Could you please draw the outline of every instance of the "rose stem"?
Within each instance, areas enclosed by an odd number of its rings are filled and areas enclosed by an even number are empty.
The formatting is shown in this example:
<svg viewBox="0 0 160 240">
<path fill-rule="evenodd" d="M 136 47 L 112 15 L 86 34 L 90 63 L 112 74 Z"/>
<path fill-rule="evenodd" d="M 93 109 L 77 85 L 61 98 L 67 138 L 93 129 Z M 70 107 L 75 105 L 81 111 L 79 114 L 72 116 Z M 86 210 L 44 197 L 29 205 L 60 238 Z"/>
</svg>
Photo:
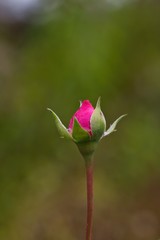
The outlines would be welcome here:
<svg viewBox="0 0 160 240">
<path fill-rule="evenodd" d="M 86 177 L 87 193 L 87 215 L 86 232 L 86 240 L 91 240 L 92 238 L 92 233 L 93 217 L 93 165 L 91 159 L 90 161 L 86 161 Z"/>
</svg>

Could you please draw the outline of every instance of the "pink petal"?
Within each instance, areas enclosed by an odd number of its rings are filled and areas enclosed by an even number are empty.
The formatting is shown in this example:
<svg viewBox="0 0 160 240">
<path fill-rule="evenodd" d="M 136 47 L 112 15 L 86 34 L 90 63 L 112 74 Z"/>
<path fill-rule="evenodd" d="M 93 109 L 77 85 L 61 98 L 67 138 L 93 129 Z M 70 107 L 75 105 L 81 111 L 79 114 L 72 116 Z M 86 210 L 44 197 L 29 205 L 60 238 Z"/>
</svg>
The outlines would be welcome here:
<svg viewBox="0 0 160 240">
<path fill-rule="evenodd" d="M 81 127 L 86 130 L 91 134 L 91 132 L 90 119 L 94 110 L 94 109 L 90 102 L 88 101 L 90 100 L 84 100 L 81 105 L 80 107 L 73 116 L 70 121 L 69 126 L 69 132 L 72 132 L 74 119 L 76 116 L 76 118 L 78 121 Z"/>
</svg>

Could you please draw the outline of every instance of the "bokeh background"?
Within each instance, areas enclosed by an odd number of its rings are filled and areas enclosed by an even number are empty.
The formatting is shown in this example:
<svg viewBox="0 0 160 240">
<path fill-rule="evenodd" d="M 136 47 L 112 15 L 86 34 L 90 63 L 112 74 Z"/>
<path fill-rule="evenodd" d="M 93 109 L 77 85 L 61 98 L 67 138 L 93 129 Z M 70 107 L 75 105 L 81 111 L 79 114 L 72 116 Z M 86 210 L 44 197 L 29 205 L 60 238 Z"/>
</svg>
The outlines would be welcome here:
<svg viewBox="0 0 160 240">
<path fill-rule="evenodd" d="M 95 105 L 97 99 L 100 95 L 102 99 L 102 108 L 107 120 L 107 126 L 122 114 L 128 113 L 128 116 L 119 123 L 117 132 L 104 139 L 99 145 L 95 157 L 94 167 L 95 181 L 94 240 L 158 240 L 160 236 L 160 154 L 159 146 L 160 140 L 160 2 L 156 0 L 141 0 L 137 1 L 107 0 L 92 1 L 88 0 L 56 0 L 49 1 L 27 0 L 23 1 L 13 0 L 0 0 L 0 7 L 0 240 L 84 240 L 85 232 L 86 199 L 84 162 L 75 145 L 59 137 L 51 114 L 45 110 L 48 107 L 52 108 L 67 126 L 71 117 L 79 105 L 79 100 L 88 99 Z"/>
</svg>

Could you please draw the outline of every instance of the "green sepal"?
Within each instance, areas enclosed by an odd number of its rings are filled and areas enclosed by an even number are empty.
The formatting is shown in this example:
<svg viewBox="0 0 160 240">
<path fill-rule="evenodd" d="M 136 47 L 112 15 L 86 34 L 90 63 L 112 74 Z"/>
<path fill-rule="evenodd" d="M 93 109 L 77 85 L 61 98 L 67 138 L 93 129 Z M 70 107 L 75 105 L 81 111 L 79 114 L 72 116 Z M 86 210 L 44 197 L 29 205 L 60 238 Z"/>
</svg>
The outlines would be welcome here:
<svg viewBox="0 0 160 240">
<path fill-rule="evenodd" d="M 103 135 L 105 131 L 106 127 L 106 121 L 103 114 L 101 110 L 100 103 L 100 97 L 97 102 L 96 107 L 91 117 L 91 123 L 90 121 L 92 134 L 92 139 L 96 141 L 99 141 Z"/>
<path fill-rule="evenodd" d="M 104 137 L 110 134 L 111 134 L 111 133 L 116 131 L 116 129 L 115 129 L 117 124 L 121 119 L 127 115 L 127 114 L 121 116 L 115 121 L 114 122 L 104 134 L 102 137 Z"/>
<path fill-rule="evenodd" d="M 66 128 L 62 123 L 58 116 L 55 114 L 56 113 L 51 110 L 52 109 L 47 108 L 47 110 L 49 110 L 53 115 L 55 122 L 56 125 L 61 137 L 63 137 L 67 139 L 73 140 L 72 135 L 68 132 L 68 128 L 67 130 Z"/>
<path fill-rule="evenodd" d="M 73 126 L 72 136 L 75 142 L 78 143 L 82 142 L 86 142 L 90 141 L 90 137 L 91 138 L 88 132 L 82 128 L 76 118 L 77 117 L 74 117 L 74 121 Z"/>
</svg>

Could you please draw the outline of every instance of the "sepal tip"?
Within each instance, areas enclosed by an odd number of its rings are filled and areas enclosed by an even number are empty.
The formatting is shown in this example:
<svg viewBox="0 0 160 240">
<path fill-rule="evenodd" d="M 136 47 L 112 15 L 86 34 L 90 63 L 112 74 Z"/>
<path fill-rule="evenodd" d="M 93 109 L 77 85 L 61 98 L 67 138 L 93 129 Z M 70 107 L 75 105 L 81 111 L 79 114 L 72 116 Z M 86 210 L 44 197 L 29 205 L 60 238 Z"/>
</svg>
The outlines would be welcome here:
<svg viewBox="0 0 160 240">
<path fill-rule="evenodd" d="M 72 137 L 68 130 L 67 128 L 66 130 L 66 128 L 61 121 L 54 111 L 49 108 L 46 109 L 51 112 L 54 118 L 55 122 L 56 125 L 61 137 L 64 138 L 66 138 L 72 140 L 74 139 Z"/>
<path fill-rule="evenodd" d="M 113 124 L 111 124 L 108 130 L 104 132 L 104 136 L 103 134 L 102 138 L 112 133 L 113 132 L 118 131 L 115 129 L 118 123 L 123 117 L 127 116 L 127 114 L 123 114 L 125 115 L 120 116 L 118 119 L 113 122 Z"/>
</svg>

